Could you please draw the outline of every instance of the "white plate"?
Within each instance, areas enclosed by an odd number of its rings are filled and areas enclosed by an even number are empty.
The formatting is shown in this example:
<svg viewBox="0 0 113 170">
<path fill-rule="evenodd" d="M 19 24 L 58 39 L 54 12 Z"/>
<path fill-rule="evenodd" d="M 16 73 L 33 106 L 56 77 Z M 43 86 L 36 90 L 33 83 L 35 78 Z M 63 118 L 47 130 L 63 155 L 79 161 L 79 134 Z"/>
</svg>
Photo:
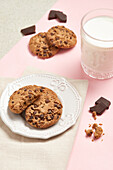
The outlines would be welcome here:
<svg viewBox="0 0 113 170">
<path fill-rule="evenodd" d="M 11 129 L 11 131 L 17 134 L 32 138 L 36 138 L 47 139 L 62 133 L 73 125 L 74 125 L 78 117 L 80 112 L 81 102 L 81 98 L 78 93 L 77 91 L 66 79 L 49 74 L 34 74 L 32 75 L 26 76 L 22 78 L 20 78 L 13 82 L 8 84 L 6 88 L 2 94 L 0 101 L 0 110 L 1 118 L 6 125 Z M 37 129 L 30 126 L 25 121 L 21 116 L 13 114 L 8 108 L 8 103 L 10 95 L 16 90 L 17 90 L 22 87 L 28 85 L 35 85 L 43 86 L 47 87 L 54 91 L 57 94 L 63 105 L 63 112 L 61 118 L 58 122 L 58 123 L 51 127 L 43 130 Z"/>
</svg>

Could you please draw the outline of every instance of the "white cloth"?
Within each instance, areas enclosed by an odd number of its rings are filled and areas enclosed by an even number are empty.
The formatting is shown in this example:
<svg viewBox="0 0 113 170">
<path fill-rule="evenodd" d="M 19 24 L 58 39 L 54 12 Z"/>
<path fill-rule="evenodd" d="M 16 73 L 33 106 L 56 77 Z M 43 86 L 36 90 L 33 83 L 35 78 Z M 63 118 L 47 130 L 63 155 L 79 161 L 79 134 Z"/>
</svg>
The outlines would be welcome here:
<svg viewBox="0 0 113 170">
<path fill-rule="evenodd" d="M 62 134 L 60 135 L 47 140 L 33 139 L 14 134 L 2 121 L 0 117 L 0 170 L 65 170 L 67 165 L 68 161 L 72 148 L 74 140 L 76 140 L 75 136 L 76 134 L 82 112 L 81 110 L 81 113 L 75 125 Z M 83 106 L 87 90 L 88 85 L 88 81 L 86 80 L 73 80 L 68 79 L 69 82 L 77 89 L 79 93 L 82 98 L 82 102 L 81 106 L 83 109 Z M 3 90 L 8 83 L 14 80 L 15 79 L 5 78 L 0 78 L 0 95 Z M 28 68 L 24 73 L 24 75 L 29 74 L 36 73 L 40 72 L 38 70 L 30 68 Z"/>
</svg>

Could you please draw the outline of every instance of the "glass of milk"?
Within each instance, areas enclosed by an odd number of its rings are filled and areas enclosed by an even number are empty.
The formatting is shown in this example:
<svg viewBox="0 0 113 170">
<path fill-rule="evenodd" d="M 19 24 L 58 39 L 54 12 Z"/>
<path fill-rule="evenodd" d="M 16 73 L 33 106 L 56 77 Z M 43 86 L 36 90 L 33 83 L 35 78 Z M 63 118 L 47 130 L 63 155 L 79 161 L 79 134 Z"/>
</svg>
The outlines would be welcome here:
<svg viewBox="0 0 113 170">
<path fill-rule="evenodd" d="M 113 10 L 109 9 L 97 9 L 88 13 L 82 18 L 81 25 L 81 64 L 83 69 L 85 73 L 94 78 L 99 79 L 104 79 L 111 78 L 113 75 Z"/>
</svg>

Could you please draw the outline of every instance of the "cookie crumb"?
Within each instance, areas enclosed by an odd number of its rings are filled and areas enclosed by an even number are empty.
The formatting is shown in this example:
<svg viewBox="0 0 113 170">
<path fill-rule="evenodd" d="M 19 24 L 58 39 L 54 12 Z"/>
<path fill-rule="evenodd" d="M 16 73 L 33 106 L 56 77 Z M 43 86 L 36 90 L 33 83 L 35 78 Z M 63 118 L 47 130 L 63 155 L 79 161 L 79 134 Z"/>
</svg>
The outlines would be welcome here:
<svg viewBox="0 0 113 170">
<path fill-rule="evenodd" d="M 96 117 L 96 112 L 94 110 L 92 113 L 92 117 L 94 118 L 94 120 L 98 119 Z"/>
<path fill-rule="evenodd" d="M 100 127 L 96 127 L 95 129 L 94 136 L 95 140 L 96 139 L 100 138 L 103 132 L 103 129 Z"/>
<path fill-rule="evenodd" d="M 98 126 L 95 122 L 92 127 L 93 129 L 97 129 L 95 128 L 98 127 Z"/>
<path fill-rule="evenodd" d="M 93 131 L 92 129 L 88 129 L 88 130 L 85 129 L 86 136 L 90 137 L 92 135 Z"/>
<path fill-rule="evenodd" d="M 98 124 L 101 126 L 104 124 L 100 123 Z"/>
<path fill-rule="evenodd" d="M 91 124 L 89 124 L 89 127 L 91 127 Z"/>
<path fill-rule="evenodd" d="M 92 139 L 92 143 L 94 140 L 95 139 Z"/>
<path fill-rule="evenodd" d="M 100 140 L 103 141 L 103 139 Z"/>
</svg>

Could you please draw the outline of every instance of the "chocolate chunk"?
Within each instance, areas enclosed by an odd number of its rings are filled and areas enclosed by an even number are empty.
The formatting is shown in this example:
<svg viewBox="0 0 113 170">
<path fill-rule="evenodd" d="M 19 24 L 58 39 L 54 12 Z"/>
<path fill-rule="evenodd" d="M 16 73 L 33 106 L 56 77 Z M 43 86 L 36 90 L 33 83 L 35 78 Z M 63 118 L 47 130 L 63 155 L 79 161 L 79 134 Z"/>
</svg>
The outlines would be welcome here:
<svg viewBox="0 0 113 170">
<path fill-rule="evenodd" d="M 40 92 L 43 92 L 42 88 L 41 90 L 40 88 Z"/>
<path fill-rule="evenodd" d="M 38 116 L 35 116 L 36 121 L 38 118 Z"/>
<path fill-rule="evenodd" d="M 21 29 L 21 33 L 24 35 L 28 35 L 36 33 L 35 32 L 35 25 L 31 26 L 23 29 Z"/>
<path fill-rule="evenodd" d="M 50 58 L 52 55 L 52 53 L 49 53 Z"/>
<path fill-rule="evenodd" d="M 35 108 L 39 107 L 35 104 L 34 107 Z"/>
<path fill-rule="evenodd" d="M 57 10 L 56 15 L 60 22 L 62 22 L 66 23 L 67 21 L 67 16 L 62 12 L 58 11 Z"/>
<path fill-rule="evenodd" d="M 59 40 L 59 37 L 54 38 L 57 40 Z"/>
<path fill-rule="evenodd" d="M 43 56 L 47 56 L 46 52 L 45 54 L 44 52 Z"/>
<path fill-rule="evenodd" d="M 43 34 L 42 38 L 46 38 L 45 34 L 44 36 Z"/>
<path fill-rule="evenodd" d="M 33 118 L 32 114 L 29 119 L 33 119 Z"/>
<path fill-rule="evenodd" d="M 35 89 L 34 92 L 37 92 L 38 90 L 39 89 Z"/>
<path fill-rule="evenodd" d="M 49 115 L 45 118 L 49 121 L 51 120 L 51 116 Z"/>
<path fill-rule="evenodd" d="M 48 114 L 51 114 L 52 112 L 52 110 L 50 109 L 48 109 Z"/>
<path fill-rule="evenodd" d="M 47 49 L 47 47 L 45 46 L 41 47 L 44 49 Z"/>
<path fill-rule="evenodd" d="M 27 96 L 30 98 L 32 98 L 32 95 L 30 94 Z"/>
<path fill-rule="evenodd" d="M 45 103 L 49 103 L 51 101 L 47 98 L 45 101 Z"/>
<path fill-rule="evenodd" d="M 44 53 L 47 53 L 48 50 L 43 50 Z"/>
<path fill-rule="evenodd" d="M 106 105 L 102 104 L 104 103 L 100 103 L 92 107 L 90 107 L 90 112 L 94 112 L 95 111 L 97 115 L 101 115 L 106 109 Z"/>
<path fill-rule="evenodd" d="M 35 125 L 38 124 L 36 123 L 38 122 L 35 122 L 31 124 Z"/>
<path fill-rule="evenodd" d="M 54 119 L 54 115 L 52 115 L 50 116 L 52 120 Z"/>
<path fill-rule="evenodd" d="M 42 114 L 38 117 L 40 117 L 40 119 L 44 119 L 44 115 Z"/>
<path fill-rule="evenodd" d="M 40 112 L 39 108 L 38 110 L 37 110 L 39 114 Z"/>
<path fill-rule="evenodd" d="M 57 107 L 57 103 L 56 104 L 55 102 L 54 107 Z"/>
<path fill-rule="evenodd" d="M 41 89 L 45 89 L 45 87 L 41 86 Z"/>
<path fill-rule="evenodd" d="M 59 115 L 57 115 L 57 120 L 59 117 Z"/>
<path fill-rule="evenodd" d="M 56 15 L 56 11 L 55 10 L 51 10 L 49 13 L 48 19 L 51 20 L 52 19 L 56 19 L 57 18 Z"/>
<path fill-rule="evenodd" d="M 14 103 L 14 101 L 11 102 Z"/>
<path fill-rule="evenodd" d="M 48 17 L 49 20 L 53 19 L 57 19 L 61 22 L 67 22 L 67 17 L 63 12 L 54 10 L 51 10 Z"/>
<path fill-rule="evenodd" d="M 33 114 L 35 115 L 37 112 L 38 111 L 34 111 Z"/>
<path fill-rule="evenodd" d="M 66 44 L 68 44 L 68 42 L 66 41 L 63 42 Z"/>
<path fill-rule="evenodd" d="M 55 102 L 54 107 L 58 107 L 56 108 L 61 109 L 61 105 L 57 103 L 56 104 Z"/>
<path fill-rule="evenodd" d="M 111 103 L 110 101 L 102 97 L 101 97 L 94 103 L 96 104 L 103 103 L 106 107 L 106 109 L 108 109 Z"/>
<path fill-rule="evenodd" d="M 29 90 L 28 93 L 31 93 L 32 91 L 33 90 Z"/>
<path fill-rule="evenodd" d="M 51 33 L 52 37 L 54 34 L 55 33 Z"/>
<path fill-rule="evenodd" d="M 28 122 L 32 122 L 34 120 L 28 119 Z"/>
</svg>

